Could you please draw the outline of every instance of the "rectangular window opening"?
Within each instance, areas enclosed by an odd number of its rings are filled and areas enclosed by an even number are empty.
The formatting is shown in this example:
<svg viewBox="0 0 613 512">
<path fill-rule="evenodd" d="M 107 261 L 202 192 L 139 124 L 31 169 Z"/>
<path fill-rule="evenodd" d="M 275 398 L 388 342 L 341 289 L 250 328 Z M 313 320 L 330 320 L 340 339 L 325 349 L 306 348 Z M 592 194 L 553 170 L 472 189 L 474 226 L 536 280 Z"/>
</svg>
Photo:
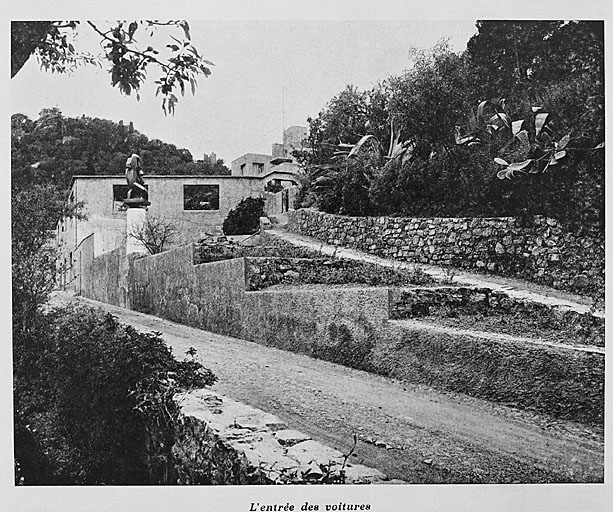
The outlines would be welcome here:
<svg viewBox="0 0 613 512">
<path fill-rule="evenodd" d="M 219 185 L 184 185 L 183 189 L 184 193 L 184 210 L 219 210 Z"/>
</svg>

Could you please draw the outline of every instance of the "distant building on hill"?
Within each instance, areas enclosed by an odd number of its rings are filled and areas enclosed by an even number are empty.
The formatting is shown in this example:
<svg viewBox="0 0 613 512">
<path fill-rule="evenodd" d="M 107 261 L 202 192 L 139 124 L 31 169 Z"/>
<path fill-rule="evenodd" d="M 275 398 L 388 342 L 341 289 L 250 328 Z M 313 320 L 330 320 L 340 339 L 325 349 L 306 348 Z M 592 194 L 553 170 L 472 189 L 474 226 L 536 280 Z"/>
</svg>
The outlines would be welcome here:
<svg viewBox="0 0 613 512">
<path fill-rule="evenodd" d="M 294 176 L 298 173 L 299 167 L 292 153 L 296 150 L 304 149 L 304 143 L 308 134 L 308 128 L 301 126 L 292 126 L 285 130 L 283 134 L 283 144 L 273 143 L 272 146 L 271 155 L 251 153 L 247 153 L 239 157 L 231 162 L 231 172 L 232 176 L 260 176 L 272 171 L 282 172 L 285 176 Z M 279 179 L 270 183 L 269 189 L 274 190 L 284 188 L 290 185 L 296 181 L 292 178 L 287 180 Z"/>
</svg>

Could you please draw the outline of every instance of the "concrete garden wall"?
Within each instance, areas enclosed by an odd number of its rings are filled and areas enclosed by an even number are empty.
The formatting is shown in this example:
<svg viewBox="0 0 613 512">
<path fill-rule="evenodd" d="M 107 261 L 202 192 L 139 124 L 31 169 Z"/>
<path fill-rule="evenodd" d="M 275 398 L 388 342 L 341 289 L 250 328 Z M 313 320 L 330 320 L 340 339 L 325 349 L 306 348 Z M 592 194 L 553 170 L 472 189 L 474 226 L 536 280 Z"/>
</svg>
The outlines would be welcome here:
<svg viewBox="0 0 613 512">
<path fill-rule="evenodd" d="M 78 290 L 80 294 L 91 299 L 123 307 L 129 307 L 128 288 L 128 263 L 125 246 L 93 258 L 93 251 L 87 253 L 90 257 L 89 262 L 83 261 L 78 282 Z M 93 244 L 93 237 L 84 240 L 85 245 L 90 239 Z M 85 250 L 82 257 L 86 259 Z"/>
<path fill-rule="evenodd" d="M 588 295 L 604 290 L 604 237 L 580 235 L 565 232 L 556 220 L 536 216 L 529 224 L 514 218 L 407 218 L 385 217 L 349 217 L 328 214 L 309 209 L 288 212 L 288 230 L 314 237 L 331 244 L 353 248 L 384 257 L 413 262 L 492 272 L 502 275 L 515 276 L 554 287 Z"/>
<path fill-rule="evenodd" d="M 270 291 L 248 291 L 250 282 L 256 282 L 254 275 L 249 273 L 250 263 L 248 258 L 243 258 L 193 265 L 193 246 L 189 245 L 157 255 L 134 261 L 130 286 L 131 308 L 203 329 L 335 361 L 364 369 L 371 368 L 372 333 L 388 320 L 389 292 L 388 288 L 343 287 L 331 288 L 324 290 L 299 288 Z"/>
<path fill-rule="evenodd" d="M 261 272 L 262 267 L 243 258 L 194 265 L 192 244 L 157 255 L 134 261 L 130 282 L 131 308 L 210 331 L 308 355 L 368 371 L 503 402 L 568 418 L 599 424 L 603 421 L 604 353 L 602 349 L 577 350 L 563 345 L 531 343 L 513 336 L 468 332 L 430 326 L 411 320 L 390 320 L 390 310 L 408 308 L 413 298 L 387 287 L 333 286 L 296 286 L 248 291 L 254 277 L 251 272 Z M 494 297 L 508 311 L 513 310 L 510 297 Z"/>
</svg>

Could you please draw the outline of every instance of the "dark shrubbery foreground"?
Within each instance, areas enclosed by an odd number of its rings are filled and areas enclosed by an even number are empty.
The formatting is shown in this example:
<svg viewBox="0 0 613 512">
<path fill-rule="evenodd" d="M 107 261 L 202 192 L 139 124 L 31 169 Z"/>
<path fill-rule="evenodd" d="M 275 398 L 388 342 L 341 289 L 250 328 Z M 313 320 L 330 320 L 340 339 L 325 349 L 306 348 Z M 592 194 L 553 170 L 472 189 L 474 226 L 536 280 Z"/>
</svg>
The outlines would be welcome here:
<svg viewBox="0 0 613 512">
<path fill-rule="evenodd" d="M 140 333 L 131 327 L 120 324 L 112 315 L 81 306 L 69 306 L 41 315 L 28 330 L 14 332 L 15 455 L 15 483 L 29 485 L 92 485 L 167 484 L 175 482 L 172 453 L 174 422 L 179 418 L 179 409 L 172 396 L 182 387 L 203 387 L 215 383 L 216 377 L 195 360 L 177 361 L 158 333 Z"/>
</svg>

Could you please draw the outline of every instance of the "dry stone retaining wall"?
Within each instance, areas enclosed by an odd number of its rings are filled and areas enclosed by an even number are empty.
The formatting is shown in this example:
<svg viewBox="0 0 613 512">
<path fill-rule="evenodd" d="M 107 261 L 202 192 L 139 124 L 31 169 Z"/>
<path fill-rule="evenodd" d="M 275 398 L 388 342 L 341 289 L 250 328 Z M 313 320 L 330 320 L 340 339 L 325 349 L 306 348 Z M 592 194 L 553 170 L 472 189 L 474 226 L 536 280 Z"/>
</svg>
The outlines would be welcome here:
<svg viewBox="0 0 613 512">
<path fill-rule="evenodd" d="M 529 222 L 510 217 L 490 218 L 407 218 L 385 217 L 348 217 L 328 214 L 309 209 L 289 211 L 287 229 L 298 233 L 317 238 L 327 243 L 357 249 L 382 257 L 427 264 L 450 266 L 472 270 L 487 271 L 509 276 L 514 276 L 566 290 L 592 295 L 604 292 L 604 238 L 601 234 L 581 235 L 565 232 L 556 220 L 542 217 L 535 217 Z"/>
<path fill-rule="evenodd" d="M 351 464 L 342 453 L 312 440 L 305 434 L 288 428 L 278 417 L 203 389 L 198 389 L 176 397 L 183 414 L 182 422 L 176 427 L 177 435 L 173 448 L 179 484 L 235 485 L 274 484 L 344 483 L 351 484 L 392 483 L 384 474 L 375 469 L 360 465 Z"/>
<path fill-rule="evenodd" d="M 548 305 L 527 300 L 514 300 L 504 293 L 489 288 L 445 287 L 398 289 L 392 291 L 390 314 L 391 319 L 421 318 L 438 314 L 458 316 L 466 315 L 493 316 L 503 316 L 510 322 L 517 322 L 519 318 L 526 317 L 542 326 L 553 327 L 574 333 L 576 337 L 591 345 L 604 346 L 605 334 L 605 319 L 588 313 L 582 313 L 569 309 L 555 308 Z"/>
</svg>

